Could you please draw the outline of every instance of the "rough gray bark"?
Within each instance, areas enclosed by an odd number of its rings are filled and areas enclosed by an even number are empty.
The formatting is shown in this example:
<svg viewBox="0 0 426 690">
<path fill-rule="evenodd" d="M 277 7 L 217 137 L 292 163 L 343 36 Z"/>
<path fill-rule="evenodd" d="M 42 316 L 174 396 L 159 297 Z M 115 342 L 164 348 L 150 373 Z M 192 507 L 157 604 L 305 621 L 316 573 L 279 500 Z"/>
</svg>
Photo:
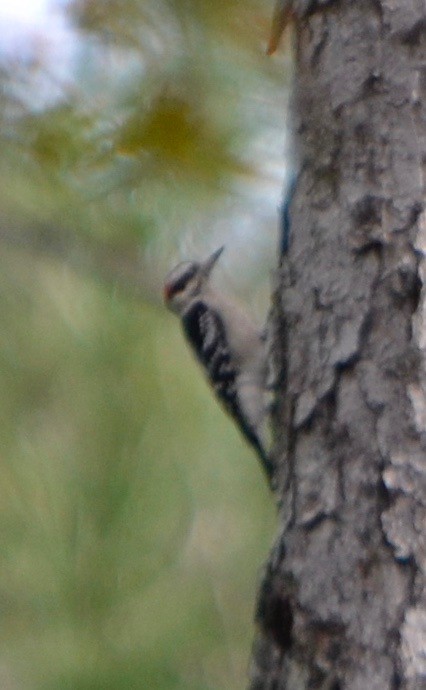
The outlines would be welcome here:
<svg viewBox="0 0 426 690">
<path fill-rule="evenodd" d="M 289 251 L 281 261 L 271 322 L 275 365 L 280 383 L 275 420 L 277 434 L 276 453 L 279 471 L 280 528 L 260 590 L 257 613 L 258 633 L 253 652 L 251 690 L 320 688 L 332 690 L 426 689 L 426 296 L 423 285 L 426 275 L 426 213 L 424 209 L 426 151 L 426 0 L 320 0 L 295 4 L 298 13 L 294 113 L 295 144 L 300 173 L 292 208 L 292 233 Z"/>
</svg>

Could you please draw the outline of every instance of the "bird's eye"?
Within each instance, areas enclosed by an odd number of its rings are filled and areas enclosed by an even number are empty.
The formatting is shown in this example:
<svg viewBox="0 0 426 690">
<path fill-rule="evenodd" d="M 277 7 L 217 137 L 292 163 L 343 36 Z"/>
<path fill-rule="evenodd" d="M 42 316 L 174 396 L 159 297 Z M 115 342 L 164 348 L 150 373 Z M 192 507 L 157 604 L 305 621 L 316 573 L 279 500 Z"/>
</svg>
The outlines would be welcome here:
<svg viewBox="0 0 426 690">
<path fill-rule="evenodd" d="M 164 291 L 165 296 L 168 300 L 177 294 L 183 291 L 194 276 L 196 272 L 196 267 L 191 267 L 184 273 L 180 277 L 175 280 L 170 280 L 166 283 Z"/>
<path fill-rule="evenodd" d="M 186 286 L 189 280 L 190 280 L 190 276 L 187 275 L 183 276 L 173 284 L 172 289 L 172 294 L 175 294 L 182 291 Z"/>
<path fill-rule="evenodd" d="M 187 271 L 174 281 L 172 288 L 173 294 L 183 291 L 194 276 L 196 272 L 196 268 L 192 265 Z"/>
</svg>

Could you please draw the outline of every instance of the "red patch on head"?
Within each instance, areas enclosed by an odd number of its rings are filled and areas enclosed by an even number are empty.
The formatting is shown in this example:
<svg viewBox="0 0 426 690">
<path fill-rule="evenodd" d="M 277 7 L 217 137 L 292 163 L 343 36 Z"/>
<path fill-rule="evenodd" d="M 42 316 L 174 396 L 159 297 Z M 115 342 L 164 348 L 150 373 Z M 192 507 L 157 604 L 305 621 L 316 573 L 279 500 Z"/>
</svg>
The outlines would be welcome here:
<svg viewBox="0 0 426 690">
<path fill-rule="evenodd" d="M 171 284 L 167 283 L 164 286 L 163 291 L 163 295 L 164 299 L 166 302 L 169 301 L 172 296 L 173 292 L 173 289 Z"/>
</svg>

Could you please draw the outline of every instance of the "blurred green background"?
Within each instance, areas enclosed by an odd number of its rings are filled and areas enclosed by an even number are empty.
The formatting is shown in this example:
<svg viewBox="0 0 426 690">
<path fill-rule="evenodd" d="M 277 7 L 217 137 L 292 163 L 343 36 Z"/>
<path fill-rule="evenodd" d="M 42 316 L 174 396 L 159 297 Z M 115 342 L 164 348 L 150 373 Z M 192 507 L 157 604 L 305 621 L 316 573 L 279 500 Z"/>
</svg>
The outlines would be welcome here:
<svg viewBox="0 0 426 690">
<path fill-rule="evenodd" d="M 271 270 L 275 267 L 277 209 L 284 177 L 285 111 L 290 64 L 286 46 L 273 59 L 265 57 L 273 0 L 77 0 L 50 6 L 38 28 L 0 46 L 0 245 L 0 413 L 1 417 L 0 472 L 0 636 L 0 689 L 5 690 L 123 690 L 234 690 L 246 687 L 256 587 L 274 530 L 274 506 L 255 458 L 213 399 L 182 338 L 177 320 L 166 312 L 161 302 L 161 286 L 165 272 L 180 259 L 201 257 L 224 242 L 228 247 L 218 277 L 251 304 L 260 322 L 265 318 Z"/>
</svg>

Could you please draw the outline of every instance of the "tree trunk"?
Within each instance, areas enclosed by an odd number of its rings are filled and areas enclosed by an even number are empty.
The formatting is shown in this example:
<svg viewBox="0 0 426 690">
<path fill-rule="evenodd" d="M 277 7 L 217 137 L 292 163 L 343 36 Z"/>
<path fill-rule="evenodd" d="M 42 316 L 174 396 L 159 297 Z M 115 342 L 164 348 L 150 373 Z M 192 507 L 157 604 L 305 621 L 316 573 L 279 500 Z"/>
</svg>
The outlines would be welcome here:
<svg viewBox="0 0 426 690">
<path fill-rule="evenodd" d="M 426 0 L 318 0 L 296 20 L 297 47 L 293 123 L 299 174 L 291 208 L 291 233 L 289 251 L 282 257 L 271 319 L 273 357 L 279 386 L 275 418 L 280 514 L 279 534 L 264 575 L 257 607 L 258 632 L 253 654 L 251 689 L 389 690 L 426 688 L 426 373 L 426 299 L 422 285 L 426 274 L 426 214 L 423 210 L 426 152 Z"/>
</svg>

